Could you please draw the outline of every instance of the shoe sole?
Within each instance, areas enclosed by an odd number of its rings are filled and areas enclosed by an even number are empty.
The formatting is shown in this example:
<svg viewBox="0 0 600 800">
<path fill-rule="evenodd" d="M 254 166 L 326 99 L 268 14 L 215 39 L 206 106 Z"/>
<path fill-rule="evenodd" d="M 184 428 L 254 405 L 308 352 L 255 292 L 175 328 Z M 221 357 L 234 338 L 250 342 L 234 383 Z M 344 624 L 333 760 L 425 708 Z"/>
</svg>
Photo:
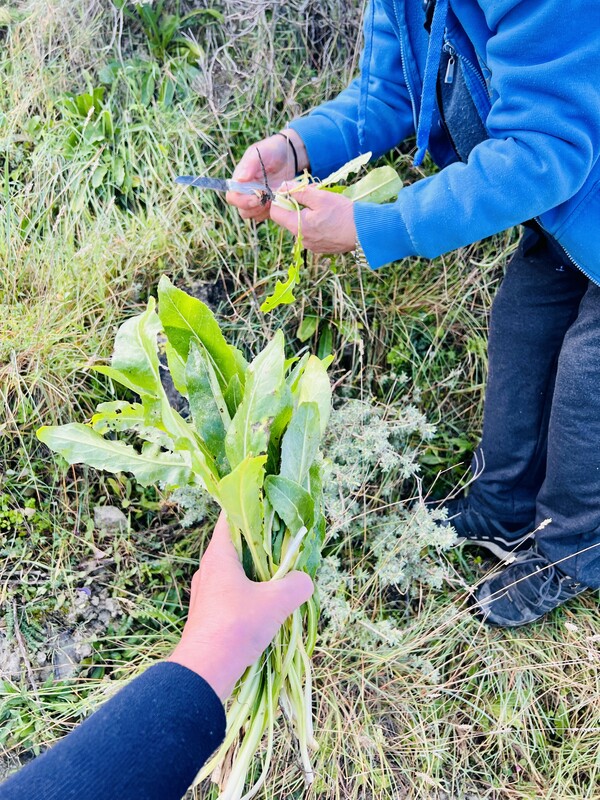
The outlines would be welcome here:
<svg viewBox="0 0 600 800">
<path fill-rule="evenodd" d="M 457 539 L 455 544 L 459 545 L 463 544 L 485 548 L 499 559 L 507 563 L 513 562 L 523 543 L 533 537 L 533 533 L 529 533 L 519 539 L 508 542 L 502 543 L 496 539 L 494 540 L 485 538 L 461 537 Z"/>
</svg>

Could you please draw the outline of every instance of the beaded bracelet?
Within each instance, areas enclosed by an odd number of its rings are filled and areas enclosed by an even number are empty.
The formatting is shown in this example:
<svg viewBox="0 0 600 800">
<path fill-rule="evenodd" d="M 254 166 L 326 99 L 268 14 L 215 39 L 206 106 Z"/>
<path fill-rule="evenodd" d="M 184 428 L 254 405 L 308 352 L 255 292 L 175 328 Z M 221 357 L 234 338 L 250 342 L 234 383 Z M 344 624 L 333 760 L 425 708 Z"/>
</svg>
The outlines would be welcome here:
<svg viewBox="0 0 600 800">
<path fill-rule="evenodd" d="M 295 171 L 294 175 L 298 175 L 299 171 L 299 165 L 297 153 L 296 149 L 292 141 L 287 135 L 282 132 L 278 132 L 274 135 L 279 135 L 286 139 L 292 151 L 294 162 L 294 167 Z"/>
</svg>

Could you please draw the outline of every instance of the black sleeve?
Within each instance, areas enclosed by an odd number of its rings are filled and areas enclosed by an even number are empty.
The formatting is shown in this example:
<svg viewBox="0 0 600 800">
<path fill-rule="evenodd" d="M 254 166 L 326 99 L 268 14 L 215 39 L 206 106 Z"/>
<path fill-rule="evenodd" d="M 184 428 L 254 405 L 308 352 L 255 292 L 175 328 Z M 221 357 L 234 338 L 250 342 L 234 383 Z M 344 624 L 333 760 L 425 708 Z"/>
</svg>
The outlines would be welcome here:
<svg viewBox="0 0 600 800">
<path fill-rule="evenodd" d="M 151 667 L 125 687 L 63 740 L 19 771 L 0 786 L 0 800 L 180 800 L 203 764 L 225 737 L 225 716 L 222 704 L 208 683 L 191 670 L 174 663 L 161 663 Z"/>
</svg>

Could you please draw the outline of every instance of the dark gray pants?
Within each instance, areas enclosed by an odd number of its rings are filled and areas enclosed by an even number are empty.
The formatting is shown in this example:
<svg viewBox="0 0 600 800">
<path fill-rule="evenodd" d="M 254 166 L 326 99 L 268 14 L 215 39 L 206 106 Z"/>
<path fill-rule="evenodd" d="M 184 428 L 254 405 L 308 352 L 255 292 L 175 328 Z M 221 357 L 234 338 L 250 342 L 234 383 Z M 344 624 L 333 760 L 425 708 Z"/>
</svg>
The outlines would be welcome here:
<svg viewBox="0 0 600 800">
<path fill-rule="evenodd" d="M 475 508 L 506 523 L 539 524 L 549 518 L 553 521 L 536 535 L 539 551 L 568 574 L 588 587 L 600 588 L 600 289 L 575 268 L 569 266 L 553 243 L 535 231 L 527 230 L 512 260 L 492 306 L 489 342 L 489 373 L 486 391 L 482 440 L 473 463 L 473 472 L 482 471 L 471 486 L 470 498 Z"/>
</svg>

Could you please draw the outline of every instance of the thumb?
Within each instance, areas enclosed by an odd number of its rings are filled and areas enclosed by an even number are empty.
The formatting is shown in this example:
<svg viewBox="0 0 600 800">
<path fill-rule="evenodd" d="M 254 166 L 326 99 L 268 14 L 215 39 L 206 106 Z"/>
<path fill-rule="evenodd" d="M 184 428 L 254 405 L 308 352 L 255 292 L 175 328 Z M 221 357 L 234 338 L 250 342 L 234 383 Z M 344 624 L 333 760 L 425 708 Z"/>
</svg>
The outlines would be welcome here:
<svg viewBox="0 0 600 800">
<path fill-rule="evenodd" d="M 293 571 L 284 576 L 282 579 L 270 582 L 269 585 L 272 595 L 273 603 L 281 614 L 283 620 L 286 618 L 296 609 L 310 598 L 314 590 L 314 585 L 309 575 L 300 571 Z"/>
<path fill-rule="evenodd" d="M 300 205 L 309 208 L 316 208 L 326 199 L 323 189 L 319 189 L 316 185 L 310 185 L 299 188 L 292 182 L 282 184 L 278 191 L 288 192 L 290 197 Z"/>
</svg>

